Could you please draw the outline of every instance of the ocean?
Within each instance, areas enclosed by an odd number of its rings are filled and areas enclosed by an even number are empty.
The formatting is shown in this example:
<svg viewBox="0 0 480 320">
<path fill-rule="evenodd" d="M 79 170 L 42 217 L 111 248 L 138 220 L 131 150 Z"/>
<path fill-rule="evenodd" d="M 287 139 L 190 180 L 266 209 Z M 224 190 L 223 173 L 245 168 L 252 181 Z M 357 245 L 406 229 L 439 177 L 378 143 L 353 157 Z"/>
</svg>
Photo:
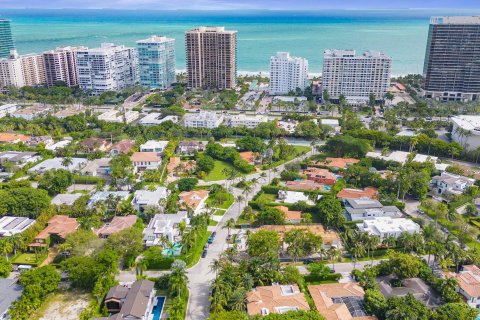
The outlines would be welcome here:
<svg viewBox="0 0 480 320">
<path fill-rule="evenodd" d="M 321 73 L 323 49 L 356 49 L 358 54 L 370 49 L 384 52 L 393 58 L 392 74 L 399 75 L 414 73 L 422 73 L 430 15 L 453 14 L 446 12 L 434 12 L 428 10 L 362 11 L 225 11 L 183 11 L 93 10 L 4 10 L 0 9 L 0 17 L 12 19 L 12 28 L 17 50 L 22 54 L 40 52 L 64 45 L 83 45 L 94 48 L 104 41 L 133 46 L 136 40 L 143 39 L 154 34 L 176 38 L 176 67 L 180 70 L 185 69 L 184 32 L 198 26 L 221 26 L 238 31 L 238 42 L 237 65 L 239 72 L 267 72 L 269 67 L 269 57 L 279 51 L 288 51 L 293 55 L 309 59 L 309 72 L 313 74 Z M 468 15 L 476 14 L 469 10 Z"/>
</svg>

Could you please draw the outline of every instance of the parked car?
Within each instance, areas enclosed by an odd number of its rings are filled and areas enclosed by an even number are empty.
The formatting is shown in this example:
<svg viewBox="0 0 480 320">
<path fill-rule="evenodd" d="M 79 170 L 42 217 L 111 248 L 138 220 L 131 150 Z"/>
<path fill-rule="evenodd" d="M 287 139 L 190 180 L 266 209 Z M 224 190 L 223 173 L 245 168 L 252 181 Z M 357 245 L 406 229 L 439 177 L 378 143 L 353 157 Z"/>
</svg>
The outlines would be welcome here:
<svg viewBox="0 0 480 320">
<path fill-rule="evenodd" d="M 207 250 L 205 250 L 207 249 L 203 250 L 201 257 L 204 258 L 205 258 L 207 254 Z"/>
<path fill-rule="evenodd" d="M 421 209 L 419 209 L 417 210 L 418 214 L 424 214 L 425 212 Z"/>
<path fill-rule="evenodd" d="M 216 234 L 216 231 L 212 232 L 212 233 L 210 237 L 215 238 Z"/>
<path fill-rule="evenodd" d="M 305 259 L 303 262 L 304 265 L 307 265 L 313 263 L 315 262 L 311 259 Z"/>
<path fill-rule="evenodd" d="M 207 242 L 207 244 L 212 244 L 214 240 L 212 237 L 210 237 Z"/>
<path fill-rule="evenodd" d="M 336 272 L 334 268 L 330 268 L 330 273 L 335 274 L 333 273 L 337 273 Z"/>
</svg>

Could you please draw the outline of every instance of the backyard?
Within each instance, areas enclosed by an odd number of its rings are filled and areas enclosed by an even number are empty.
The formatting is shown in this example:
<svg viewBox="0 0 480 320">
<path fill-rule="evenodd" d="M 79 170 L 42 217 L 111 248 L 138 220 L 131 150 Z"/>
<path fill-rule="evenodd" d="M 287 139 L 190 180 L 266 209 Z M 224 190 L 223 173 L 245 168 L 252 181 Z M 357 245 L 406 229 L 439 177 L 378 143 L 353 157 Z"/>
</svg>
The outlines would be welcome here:
<svg viewBox="0 0 480 320">
<path fill-rule="evenodd" d="M 47 297 L 45 303 L 42 304 L 42 307 L 35 311 L 31 318 L 33 319 L 46 320 L 55 320 L 59 319 L 66 320 L 77 320 L 83 310 L 88 307 L 90 300 L 90 295 L 74 291 L 65 291 L 63 292 L 55 293 Z"/>
<path fill-rule="evenodd" d="M 215 165 L 212 171 L 208 173 L 204 179 L 204 181 L 212 181 L 223 180 L 227 178 L 223 172 L 224 169 L 226 168 L 230 169 L 235 168 L 229 163 L 224 161 L 218 160 L 214 160 Z M 239 172 L 240 176 L 245 176 L 246 174 Z"/>
<path fill-rule="evenodd" d="M 39 265 L 47 258 L 47 254 L 43 253 L 36 254 L 34 253 L 23 253 L 16 256 L 12 259 L 12 263 L 15 264 L 22 265 L 30 265 L 35 266 Z"/>
</svg>

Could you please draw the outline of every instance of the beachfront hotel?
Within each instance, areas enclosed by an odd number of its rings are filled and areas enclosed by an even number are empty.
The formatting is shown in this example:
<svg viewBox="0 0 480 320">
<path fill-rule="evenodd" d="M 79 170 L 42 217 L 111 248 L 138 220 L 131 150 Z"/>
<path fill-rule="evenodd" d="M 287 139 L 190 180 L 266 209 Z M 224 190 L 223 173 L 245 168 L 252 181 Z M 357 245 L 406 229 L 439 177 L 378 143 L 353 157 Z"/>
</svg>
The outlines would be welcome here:
<svg viewBox="0 0 480 320">
<path fill-rule="evenodd" d="M 91 95 L 99 95 L 104 92 L 109 91 L 120 91 L 129 86 L 135 85 L 138 81 L 137 68 L 137 60 L 135 48 L 127 47 L 120 45 L 115 45 L 112 43 L 103 43 L 100 48 L 87 49 L 81 50 L 77 52 L 77 64 L 79 85 L 82 90 L 90 91 Z"/>
<path fill-rule="evenodd" d="M 176 81 L 175 64 L 175 39 L 169 38 L 162 36 L 151 36 L 150 38 L 137 41 L 137 47 L 139 67 L 139 80 L 141 85 L 153 89 L 165 89 L 171 86 Z"/>
<path fill-rule="evenodd" d="M 290 56 L 289 52 L 279 52 L 270 58 L 270 80 L 269 95 L 282 95 L 287 94 L 291 91 L 295 91 L 299 87 L 302 91 L 307 87 L 308 65 L 308 60 L 303 58 Z"/>
<path fill-rule="evenodd" d="M 8 58 L 11 50 L 14 50 L 14 43 L 11 30 L 10 20 L 2 19 L 0 19 L 0 58 Z"/>
<path fill-rule="evenodd" d="M 50 87 L 54 86 L 57 81 L 61 81 L 70 87 L 78 85 L 78 79 L 76 57 L 77 50 L 78 51 L 87 49 L 84 47 L 76 47 L 67 46 L 63 47 L 59 47 L 54 50 L 47 51 L 43 53 L 43 57 L 45 66 L 45 70 L 46 84 Z"/>
<path fill-rule="evenodd" d="M 478 57 L 478 53 L 480 49 L 480 16 L 452 16 L 448 17 L 431 17 L 424 64 L 424 74 L 425 78 L 424 97 L 447 101 L 472 101 L 479 100 L 480 96 L 480 61 Z"/>
<path fill-rule="evenodd" d="M 194 89 L 218 89 L 218 90 L 235 88 L 237 72 L 236 57 L 237 31 L 225 30 L 225 27 L 200 27 L 186 32 L 185 40 L 186 48 L 186 62 L 188 81 L 188 87 Z"/>
<path fill-rule="evenodd" d="M 338 100 L 341 95 L 345 96 L 348 104 L 359 105 L 368 104 L 370 93 L 374 93 L 377 100 L 382 100 L 390 85 L 392 58 L 378 51 L 368 51 L 361 55 L 356 55 L 356 50 L 324 50 L 323 79 L 323 89 L 328 91 L 332 100 Z"/>
</svg>

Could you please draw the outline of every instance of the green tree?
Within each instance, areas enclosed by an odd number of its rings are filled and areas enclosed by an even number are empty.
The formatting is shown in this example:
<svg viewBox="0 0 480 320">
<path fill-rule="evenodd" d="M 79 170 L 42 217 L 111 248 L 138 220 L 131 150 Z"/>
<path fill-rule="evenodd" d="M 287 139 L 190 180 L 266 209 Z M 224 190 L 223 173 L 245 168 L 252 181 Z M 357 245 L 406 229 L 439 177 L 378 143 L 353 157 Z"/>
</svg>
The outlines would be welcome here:
<svg viewBox="0 0 480 320">
<path fill-rule="evenodd" d="M 276 208 L 272 207 L 264 207 L 256 216 L 256 223 L 259 225 L 281 225 L 285 224 L 285 219 L 286 217 L 284 212 Z"/>
<path fill-rule="evenodd" d="M 474 319 L 478 315 L 479 311 L 470 307 L 464 303 L 448 303 L 441 306 L 435 310 L 435 314 L 434 319 L 437 320 L 453 320 L 451 319 L 460 320 L 469 320 Z"/>
<path fill-rule="evenodd" d="M 177 186 L 179 190 L 180 191 L 190 191 L 197 185 L 198 181 L 198 179 L 194 178 L 183 178 L 177 181 Z"/>
<path fill-rule="evenodd" d="M 74 177 L 72 173 L 66 170 L 62 169 L 53 169 L 45 172 L 42 176 L 38 184 L 38 188 L 46 190 L 49 194 L 49 195 L 53 196 L 60 193 L 64 193 L 70 185 L 74 184 Z"/>
<path fill-rule="evenodd" d="M 387 307 L 387 300 L 379 290 L 375 289 L 366 289 L 364 299 L 365 308 L 368 313 L 376 316 L 380 319 L 384 319 L 384 314 Z"/>
<path fill-rule="evenodd" d="M 111 177 L 116 181 L 121 180 L 125 181 L 133 176 L 133 170 L 134 168 L 129 156 L 126 154 L 119 154 L 112 158 L 110 162 L 111 173 Z"/>
<path fill-rule="evenodd" d="M 5 257 L 4 256 L 0 256 L 0 278 L 6 278 L 9 276 L 12 269 L 12 265 L 10 261 Z"/>
<path fill-rule="evenodd" d="M 316 207 L 316 209 L 321 220 L 326 226 L 339 227 L 343 225 L 345 218 L 343 215 L 343 209 L 340 201 L 336 199 L 331 195 L 324 195 L 319 202 Z"/>
<path fill-rule="evenodd" d="M 280 240 L 279 236 L 276 232 L 272 231 L 261 230 L 250 235 L 247 240 L 248 253 L 250 257 L 257 257 L 263 259 L 268 259 L 277 258 L 280 248 Z"/>
</svg>

